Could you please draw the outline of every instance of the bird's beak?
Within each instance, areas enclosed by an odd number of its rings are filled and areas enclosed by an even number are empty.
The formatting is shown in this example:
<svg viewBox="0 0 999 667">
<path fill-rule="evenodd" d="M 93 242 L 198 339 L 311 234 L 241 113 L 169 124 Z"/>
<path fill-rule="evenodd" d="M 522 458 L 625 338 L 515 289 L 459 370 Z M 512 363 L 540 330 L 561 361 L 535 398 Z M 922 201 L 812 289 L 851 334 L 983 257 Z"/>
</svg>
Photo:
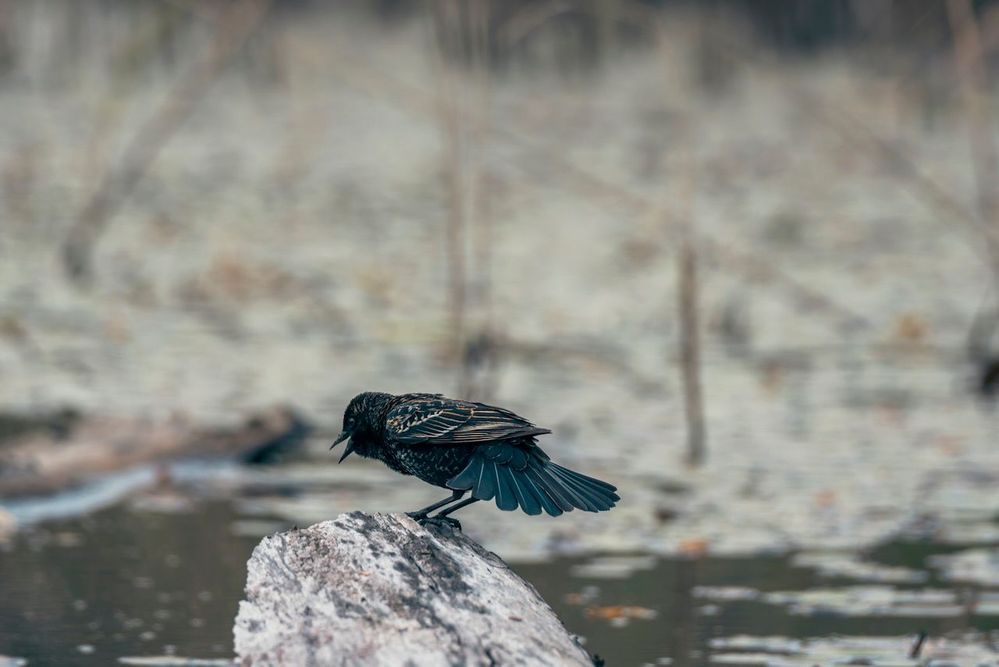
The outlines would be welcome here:
<svg viewBox="0 0 999 667">
<path fill-rule="evenodd" d="M 330 451 L 337 446 L 337 445 L 346 440 L 350 437 L 350 433 L 344 429 L 338 436 L 335 440 L 330 447 Z"/>
<path fill-rule="evenodd" d="M 342 431 L 330 448 L 331 451 L 335 446 L 348 439 L 352 435 L 347 431 Z M 337 463 L 340 463 L 350 455 L 354 450 L 354 444 L 351 440 L 348 444 L 343 454 Z"/>
<path fill-rule="evenodd" d="M 342 463 L 344 459 L 346 459 L 350 454 L 354 452 L 354 444 L 352 440 L 348 444 L 343 454 L 339 459 L 338 463 Z"/>
</svg>

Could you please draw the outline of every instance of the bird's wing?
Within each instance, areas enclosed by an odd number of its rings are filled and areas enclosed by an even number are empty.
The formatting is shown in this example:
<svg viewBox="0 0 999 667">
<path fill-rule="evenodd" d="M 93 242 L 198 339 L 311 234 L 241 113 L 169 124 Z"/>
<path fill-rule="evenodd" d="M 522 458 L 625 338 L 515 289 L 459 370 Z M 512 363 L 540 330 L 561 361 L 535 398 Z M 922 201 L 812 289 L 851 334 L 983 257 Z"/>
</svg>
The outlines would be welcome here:
<svg viewBox="0 0 999 667">
<path fill-rule="evenodd" d="M 476 444 L 516 437 L 520 437 L 550 433 L 548 429 L 540 428 L 523 418 L 505 409 L 478 403 L 435 397 L 420 397 L 396 406 L 387 415 L 385 432 L 386 440 L 401 445 L 434 444 Z"/>
</svg>

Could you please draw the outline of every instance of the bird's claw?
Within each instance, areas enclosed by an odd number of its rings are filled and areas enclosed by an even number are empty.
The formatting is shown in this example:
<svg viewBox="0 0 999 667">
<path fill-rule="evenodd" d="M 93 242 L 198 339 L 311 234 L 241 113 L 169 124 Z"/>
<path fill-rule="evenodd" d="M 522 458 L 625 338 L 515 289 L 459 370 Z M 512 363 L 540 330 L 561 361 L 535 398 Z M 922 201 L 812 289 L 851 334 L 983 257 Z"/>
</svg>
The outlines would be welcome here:
<svg viewBox="0 0 999 667">
<path fill-rule="evenodd" d="M 425 516 L 425 517 L 414 519 L 422 526 L 427 526 L 446 527 L 454 531 L 462 532 L 462 527 L 460 522 L 456 519 L 444 516 Z"/>
</svg>

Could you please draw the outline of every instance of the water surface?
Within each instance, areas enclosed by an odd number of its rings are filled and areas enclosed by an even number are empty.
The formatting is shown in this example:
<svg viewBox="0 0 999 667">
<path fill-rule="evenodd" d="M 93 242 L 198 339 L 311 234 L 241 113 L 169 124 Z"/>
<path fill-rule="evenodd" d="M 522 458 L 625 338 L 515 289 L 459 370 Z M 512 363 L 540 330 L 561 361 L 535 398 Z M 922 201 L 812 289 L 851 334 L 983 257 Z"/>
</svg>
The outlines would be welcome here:
<svg viewBox="0 0 999 667">
<path fill-rule="evenodd" d="M 229 501 L 199 500 L 152 508 L 122 504 L 85 517 L 45 524 L 16 535 L 0 553 L 0 654 L 24 657 L 30 664 L 105 665 L 125 656 L 171 655 L 222 659 L 232 657 L 232 624 L 245 580 L 245 562 L 259 537 L 236 534 L 248 528 Z M 954 614 L 947 605 L 927 606 L 926 615 L 857 616 L 830 603 L 829 611 L 804 614 L 761 597 L 772 591 L 851 590 L 864 582 L 823 576 L 816 569 L 794 565 L 790 556 L 716 558 L 707 556 L 659 557 L 637 555 L 633 557 L 582 557 L 513 565 L 552 605 L 571 631 L 585 637 L 587 648 L 614 665 L 637 665 L 670 659 L 677 665 L 706 665 L 719 650 L 717 640 L 743 634 L 762 637 L 802 638 L 835 636 L 911 635 L 924 628 L 932 636 L 999 629 L 999 616 L 979 611 Z M 959 548 L 900 541 L 866 555 L 872 561 L 901 566 L 926 574 L 923 582 L 894 584 L 887 588 L 894 591 L 943 589 L 964 597 L 971 588 L 956 589 L 926 567 L 929 556 Z"/>
</svg>

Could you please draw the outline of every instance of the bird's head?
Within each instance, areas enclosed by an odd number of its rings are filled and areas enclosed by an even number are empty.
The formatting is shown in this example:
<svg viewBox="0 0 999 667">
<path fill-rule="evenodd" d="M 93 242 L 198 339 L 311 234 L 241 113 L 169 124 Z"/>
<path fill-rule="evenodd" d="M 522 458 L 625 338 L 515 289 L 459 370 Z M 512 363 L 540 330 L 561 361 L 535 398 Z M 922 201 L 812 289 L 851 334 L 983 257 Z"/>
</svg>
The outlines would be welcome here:
<svg viewBox="0 0 999 667">
<path fill-rule="evenodd" d="M 340 443 L 349 440 L 344 452 L 338 461 L 341 462 L 352 453 L 361 449 L 360 454 L 364 455 L 366 451 L 363 452 L 365 436 L 375 430 L 373 422 L 382 412 L 378 409 L 392 395 L 375 392 L 365 392 L 355 396 L 348 405 L 344 413 L 341 432 L 331 446 L 331 450 Z"/>
</svg>

